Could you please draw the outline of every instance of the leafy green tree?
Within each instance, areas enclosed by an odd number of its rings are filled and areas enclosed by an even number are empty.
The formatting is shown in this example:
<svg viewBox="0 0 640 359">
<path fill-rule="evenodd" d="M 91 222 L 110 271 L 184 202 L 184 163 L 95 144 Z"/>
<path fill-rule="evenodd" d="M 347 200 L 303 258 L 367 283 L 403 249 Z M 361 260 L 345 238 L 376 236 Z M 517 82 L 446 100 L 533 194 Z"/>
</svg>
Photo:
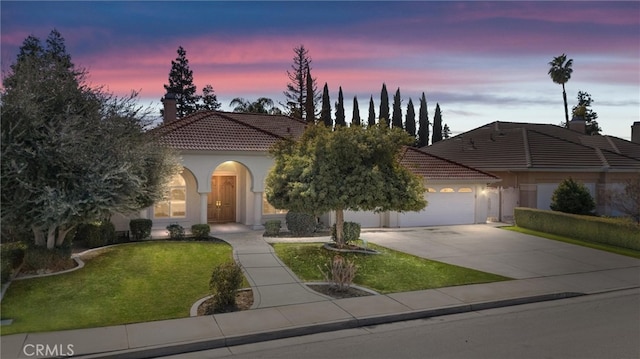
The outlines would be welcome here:
<svg viewBox="0 0 640 359">
<path fill-rule="evenodd" d="M 427 106 L 426 98 L 424 92 L 423 93 L 420 101 L 419 116 L 418 144 L 416 145 L 419 147 L 424 147 L 428 145 L 429 135 L 429 126 Z"/>
<path fill-rule="evenodd" d="M 402 119 L 401 100 L 400 89 L 398 88 L 394 96 L 392 122 L 393 127 L 396 127 L 402 129 L 403 127 Z"/>
<path fill-rule="evenodd" d="M 584 184 L 577 182 L 571 178 L 569 178 L 562 181 L 553 193 L 550 207 L 552 210 L 561 212 L 586 215 L 592 214 L 595 209 L 595 202 L 589 191 Z"/>
<path fill-rule="evenodd" d="M 329 93 L 328 86 L 326 82 L 324 85 L 322 97 L 322 105 L 320 117 L 320 122 L 324 124 L 325 126 L 329 127 L 333 127 L 333 121 L 331 115 L 331 109 Z"/>
<path fill-rule="evenodd" d="M 443 139 L 449 139 L 451 134 L 451 131 L 448 125 L 449 124 L 444 124 L 443 130 L 442 131 L 442 135 Z"/>
<path fill-rule="evenodd" d="M 357 99 L 357 96 L 354 96 L 353 103 L 353 111 L 351 125 L 354 126 L 361 126 L 362 122 L 360 116 L 359 107 Z"/>
<path fill-rule="evenodd" d="M 599 134 L 602 130 L 597 122 L 598 114 L 590 108 L 593 102 L 594 102 L 590 94 L 586 92 L 579 91 L 577 96 L 578 104 L 572 108 L 572 114 L 576 117 L 582 118 L 586 123 L 586 134 L 590 135 L 594 135 Z"/>
<path fill-rule="evenodd" d="M 335 105 L 336 107 L 336 114 L 335 125 L 338 126 L 346 126 L 345 112 L 344 107 L 344 102 L 342 89 L 340 86 L 339 89 L 338 100 Z"/>
<path fill-rule="evenodd" d="M 169 75 L 169 84 L 164 85 L 166 92 L 175 94 L 176 98 L 176 107 L 178 119 L 196 111 L 199 98 L 196 92 L 196 87 L 193 81 L 193 71 L 190 69 L 189 62 L 186 56 L 186 52 L 182 46 L 179 46 L 176 59 L 171 61 L 171 69 Z"/>
<path fill-rule="evenodd" d="M 221 103 L 217 100 L 217 96 L 211 85 L 207 84 L 202 90 L 203 94 L 200 99 L 202 101 L 196 105 L 199 110 L 217 110 L 221 108 Z"/>
<path fill-rule="evenodd" d="M 437 103 L 434 118 L 433 127 L 432 140 L 432 144 L 434 144 L 442 140 L 443 131 L 442 124 L 442 118 L 441 111 L 439 105 L 439 103 Z"/>
<path fill-rule="evenodd" d="M 383 83 L 381 93 L 381 100 L 380 107 L 379 122 L 381 125 L 389 127 L 388 126 L 390 125 L 389 108 L 389 99 L 387 90 L 386 85 L 387 84 Z"/>
<path fill-rule="evenodd" d="M 76 68 L 65 48 L 64 39 L 54 29 L 43 47 L 39 39 L 31 36 L 25 40 L 16 61 L 3 79 L 0 107 L 1 129 L 1 212 L 2 226 L 32 230 L 34 244 L 51 249 L 62 245 L 67 233 L 80 223 L 105 219 L 115 212 L 124 213 L 138 211 L 163 198 L 167 182 L 179 169 L 177 159 L 170 150 L 163 147 L 153 131 L 146 131 L 152 123 L 149 109 L 142 109 L 135 104 L 137 92 L 125 98 L 119 98 L 88 86 L 85 81 L 87 71 Z"/>
<path fill-rule="evenodd" d="M 282 112 L 274 104 L 273 100 L 269 98 L 264 97 L 260 97 L 255 101 L 251 102 L 242 98 L 235 98 L 230 102 L 230 106 L 234 107 L 233 112 L 253 113 L 274 114 L 279 114 Z"/>
<path fill-rule="evenodd" d="M 287 85 L 287 89 L 284 93 L 286 100 L 286 105 L 289 115 L 295 118 L 301 119 L 310 118 L 314 118 L 315 114 L 307 116 L 306 111 L 308 105 L 307 102 L 308 93 L 313 93 L 312 97 L 314 106 L 320 98 L 316 86 L 316 80 L 311 78 L 312 87 L 309 89 L 307 74 L 311 74 L 311 66 L 312 60 L 309 55 L 308 51 L 302 44 L 293 49 L 294 52 L 293 63 L 287 73 L 290 82 Z M 312 122 L 308 120 L 306 122 Z"/>
<path fill-rule="evenodd" d="M 569 128 L 569 120 L 567 98 L 565 88 L 565 83 L 568 82 L 571 77 L 573 71 L 572 67 L 573 59 L 568 59 L 567 61 L 567 57 L 564 53 L 561 55 L 553 58 L 553 59 L 549 64 L 550 68 L 548 72 L 553 82 L 562 85 L 566 127 Z"/>
<path fill-rule="evenodd" d="M 409 101 L 407 107 L 406 118 L 405 129 L 410 136 L 414 139 L 414 141 L 413 145 L 415 145 L 416 135 L 415 109 L 411 98 Z"/>
<path fill-rule="evenodd" d="M 299 141 L 283 140 L 270 149 L 276 163 L 267 176 L 265 190 L 268 201 L 276 208 L 319 215 L 331 211 L 335 211 L 336 219 L 336 242 L 338 246 L 344 246 L 343 230 L 345 210 L 402 211 L 419 211 L 427 205 L 424 196 L 425 189 L 422 178 L 414 174 L 398 163 L 398 156 L 404 145 L 410 145 L 413 141 L 404 131 L 378 125 L 365 128 L 361 126 L 340 127 L 333 131 L 325 126 L 309 126 Z"/>
<path fill-rule="evenodd" d="M 368 120 L 367 125 L 370 127 L 375 125 L 375 120 L 376 116 L 375 115 L 374 102 L 372 96 L 370 98 L 368 114 Z"/>
</svg>

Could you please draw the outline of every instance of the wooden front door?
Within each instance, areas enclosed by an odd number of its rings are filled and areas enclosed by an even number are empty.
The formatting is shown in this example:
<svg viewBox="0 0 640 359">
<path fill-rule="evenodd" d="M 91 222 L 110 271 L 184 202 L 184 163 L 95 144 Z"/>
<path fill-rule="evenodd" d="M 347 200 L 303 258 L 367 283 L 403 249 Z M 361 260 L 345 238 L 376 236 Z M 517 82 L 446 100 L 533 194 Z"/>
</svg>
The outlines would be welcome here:
<svg viewBox="0 0 640 359">
<path fill-rule="evenodd" d="M 236 221 L 236 176 L 212 176 L 211 185 L 211 191 L 208 196 L 208 202 L 207 217 L 209 223 L 227 223 Z"/>
</svg>

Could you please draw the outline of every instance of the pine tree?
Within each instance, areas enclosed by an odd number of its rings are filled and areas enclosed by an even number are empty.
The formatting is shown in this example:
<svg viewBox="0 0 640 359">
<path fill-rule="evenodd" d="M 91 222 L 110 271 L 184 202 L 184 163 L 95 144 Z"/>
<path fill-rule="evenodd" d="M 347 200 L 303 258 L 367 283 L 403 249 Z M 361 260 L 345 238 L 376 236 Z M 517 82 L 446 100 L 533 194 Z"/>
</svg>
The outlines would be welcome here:
<svg viewBox="0 0 640 359">
<path fill-rule="evenodd" d="M 310 74 L 312 59 L 308 56 L 308 51 L 303 44 L 293 49 L 295 54 L 293 58 L 292 70 L 286 72 L 290 81 L 287 85 L 287 89 L 284 94 L 287 101 L 285 105 L 288 109 L 289 115 L 295 118 L 302 119 L 307 117 L 306 114 L 308 90 L 308 85 L 307 74 Z M 316 86 L 316 80 L 311 78 L 312 85 L 310 90 L 313 94 L 314 107 L 319 98 Z"/>
<path fill-rule="evenodd" d="M 311 67 L 307 66 L 306 77 L 306 88 L 305 111 L 305 119 L 307 123 L 315 123 L 316 119 L 315 106 L 315 84 L 313 79 L 311 76 L 310 68 Z"/>
<path fill-rule="evenodd" d="M 451 131 L 448 125 L 448 124 L 445 123 L 443 128 L 442 135 L 443 139 L 449 139 L 451 134 Z"/>
<path fill-rule="evenodd" d="M 333 127 L 333 121 L 331 117 L 331 108 L 330 103 L 329 92 L 327 83 L 324 84 L 322 99 L 322 107 L 320 116 L 320 120 L 325 126 L 329 127 Z"/>
<path fill-rule="evenodd" d="M 398 128 L 402 129 L 403 127 L 402 119 L 401 100 L 400 89 L 398 88 L 394 96 L 393 111 L 392 120 L 392 124 L 394 128 Z"/>
<path fill-rule="evenodd" d="M 423 93 L 420 101 L 419 118 L 418 143 L 417 147 L 424 147 L 428 145 L 429 139 L 429 124 L 427 106 L 426 98 L 424 92 Z"/>
<path fill-rule="evenodd" d="M 435 112 L 433 125 L 432 144 L 434 144 L 442 140 L 442 120 L 441 111 L 439 105 L 439 103 L 437 103 Z"/>
<path fill-rule="evenodd" d="M 186 52 L 182 46 L 180 46 L 177 51 L 178 57 L 173 61 L 171 61 L 171 69 L 169 75 L 169 84 L 164 86 L 166 92 L 175 94 L 176 98 L 176 106 L 178 119 L 190 114 L 196 111 L 199 98 L 196 92 L 196 87 L 193 82 L 193 73 L 189 66 L 189 62 L 186 56 Z"/>
<path fill-rule="evenodd" d="M 416 133 L 415 110 L 412 101 L 412 99 L 410 99 L 407 106 L 406 119 L 405 129 L 414 140 L 415 145 Z"/>
<path fill-rule="evenodd" d="M 212 86 L 208 84 L 202 89 L 202 98 L 201 96 L 202 104 L 198 104 L 198 109 L 207 110 L 217 110 L 222 106 L 218 101 Z"/>
<path fill-rule="evenodd" d="M 379 117 L 379 125 L 388 127 L 390 125 L 389 108 L 389 101 L 387 89 L 385 83 L 383 83 L 381 94 L 380 112 Z"/>
<path fill-rule="evenodd" d="M 367 122 L 368 127 L 376 126 L 375 125 L 375 120 L 376 116 L 375 115 L 374 102 L 372 96 L 370 98 L 368 114 L 368 124 Z"/>
<path fill-rule="evenodd" d="M 601 129 L 596 119 L 598 118 L 598 114 L 591 109 L 591 105 L 594 101 L 589 93 L 582 91 L 578 91 L 577 100 L 578 100 L 578 104 L 572 108 L 572 113 L 574 117 L 581 117 L 586 123 L 586 135 L 593 135 L 600 134 Z"/>
<path fill-rule="evenodd" d="M 335 125 L 338 126 L 346 126 L 346 121 L 345 117 L 344 104 L 342 88 L 340 87 L 339 86 L 338 102 L 336 102 L 336 116 Z"/>
<path fill-rule="evenodd" d="M 359 107 L 357 99 L 357 96 L 354 96 L 353 103 L 353 111 L 352 120 L 351 122 L 352 126 L 361 126 L 362 124 L 359 111 Z"/>
</svg>

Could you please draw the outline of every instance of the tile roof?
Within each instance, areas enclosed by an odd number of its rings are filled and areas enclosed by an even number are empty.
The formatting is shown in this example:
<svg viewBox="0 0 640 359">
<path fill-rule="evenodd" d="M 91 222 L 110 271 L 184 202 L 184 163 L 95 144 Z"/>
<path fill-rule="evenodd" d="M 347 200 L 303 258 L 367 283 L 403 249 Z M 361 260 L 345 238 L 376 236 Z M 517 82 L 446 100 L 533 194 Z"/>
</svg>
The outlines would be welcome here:
<svg viewBox="0 0 640 359">
<path fill-rule="evenodd" d="M 423 176 L 426 180 L 457 180 L 487 182 L 496 182 L 500 179 L 493 175 L 452 161 L 447 159 L 436 156 L 411 147 L 405 147 L 401 155 L 400 163 L 416 174 Z"/>
<path fill-rule="evenodd" d="M 297 139 L 304 131 L 306 124 L 302 121 L 283 115 L 275 115 L 240 113 L 233 113 L 214 111 L 200 111 L 160 126 L 153 130 L 161 136 L 164 143 L 178 150 L 200 150 L 209 151 L 218 150 L 241 151 L 267 151 L 277 140 L 291 136 Z"/>
<path fill-rule="evenodd" d="M 582 134 L 554 125 L 507 122 L 494 122 L 421 149 L 426 152 L 477 168 L 489 171 L 503 170 L 548 169 L 586 170 L 598 170 L 609 168 L 631 170 L 640 170 L 640 145 L 616 137 L 599 135 L 591 136 Z"/>
</svg>

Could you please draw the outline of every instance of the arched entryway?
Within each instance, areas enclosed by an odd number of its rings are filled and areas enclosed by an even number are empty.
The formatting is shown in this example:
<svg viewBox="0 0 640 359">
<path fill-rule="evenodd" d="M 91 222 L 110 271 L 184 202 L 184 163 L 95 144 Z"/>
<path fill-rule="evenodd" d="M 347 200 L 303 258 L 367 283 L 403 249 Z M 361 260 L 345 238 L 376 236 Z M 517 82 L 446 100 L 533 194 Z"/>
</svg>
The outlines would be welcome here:
<svg viewBox="0 0 640 359">
<path fill-rule="evenodd" d="M 210 181 L 211 189 L 207 196 L 207 222 L 211 224 L 234 223 L 245 223 L 247 219 L 247 210 L 248 192 L 250 192 L 252 179 L 249 170 L 241 163 L 234 161 L 226 161 L 217 166 L 210 177 Z"/>
</svg>

